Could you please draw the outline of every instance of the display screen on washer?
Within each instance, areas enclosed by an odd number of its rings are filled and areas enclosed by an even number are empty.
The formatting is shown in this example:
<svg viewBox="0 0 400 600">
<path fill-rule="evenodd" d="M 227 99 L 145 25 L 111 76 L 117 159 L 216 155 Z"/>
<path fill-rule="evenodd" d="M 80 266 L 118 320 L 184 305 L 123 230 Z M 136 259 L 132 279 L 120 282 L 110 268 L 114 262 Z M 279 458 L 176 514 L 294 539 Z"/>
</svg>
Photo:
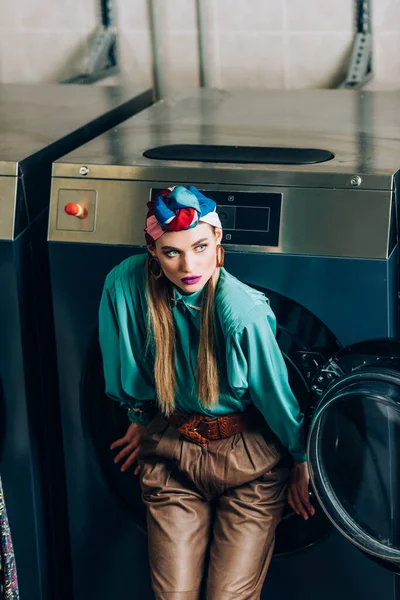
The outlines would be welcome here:
<svg viewBox="0 0 400 600">
<path fill-rule="evenodd" d="M 273 192 L 252 192 L 222 191 L 199 189 L 203 194 L 215 201 L 223 229 L 223 244 L 245 245 L 278 246 L 282 198 L 282 194 Z M 151 196 L 157 194 L 162 189 L 151 189 Z"/>
</svg>

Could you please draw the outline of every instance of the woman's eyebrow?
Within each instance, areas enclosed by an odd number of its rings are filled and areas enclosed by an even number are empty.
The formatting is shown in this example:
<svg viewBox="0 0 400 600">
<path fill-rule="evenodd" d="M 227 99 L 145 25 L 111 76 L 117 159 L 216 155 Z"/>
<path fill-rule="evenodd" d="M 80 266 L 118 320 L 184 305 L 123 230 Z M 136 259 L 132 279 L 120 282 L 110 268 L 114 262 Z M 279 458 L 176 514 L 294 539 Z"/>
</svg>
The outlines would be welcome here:
<svg viewBox="0 0 400 600">
<path fill-rule="evenodd" d="M 192 243 L 192 247 L 194 247 L 200 244 L 201 242 L 208 241 L 209 238 L 205 237 L 203 238 L 202 238 L 197 241 L 193 244 Z"/>
<path fill-rule="evenodd" d="M 192 247 L 194 247 L 205 241 L 208 241 L 209 238 L 205 237 L 200 239 L 194 243 L 193 242 Z M 171 246 L 162 246 L 161 249 L 164 250 L 175 250 L 180 252 L 181 250 L 178 248 Z"/>
<path fill-rule="evenodd" d="M 179 251 L 179 249 L 175 247 L 169 246 L 164 246 L 160 248 L 163 250 L 174 250 Z"/>
</svg>

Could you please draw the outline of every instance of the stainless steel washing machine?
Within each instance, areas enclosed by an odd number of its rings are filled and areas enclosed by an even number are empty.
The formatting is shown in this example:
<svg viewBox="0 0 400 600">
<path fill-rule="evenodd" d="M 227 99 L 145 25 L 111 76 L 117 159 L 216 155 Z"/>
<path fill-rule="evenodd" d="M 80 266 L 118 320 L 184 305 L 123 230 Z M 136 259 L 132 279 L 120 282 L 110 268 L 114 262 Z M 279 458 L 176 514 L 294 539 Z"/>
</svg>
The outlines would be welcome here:
<svg viewBox="0 0 400 600">
<path fill-rule="evenodd" d="M 216 201 L 224 227 L 227 270 L 244 282 L 266 292 L 278 319 L 278 340 L 288 366 L 291 383 L 306 416 L 309 461 L 317 515 L 305 523 L 288 509 L 277 533 L 277 546 L 263 593 L 270 600 L 324 600 L 383 599 L 398 600 L 399 528 L 398 508 L 400 417 L 400 352 L 395 337 L 398 333 L 398 261 L 397 174 L 400 163 L 400 94 L 337 91 L 272 92 L 236 92 L 201 90 L 180 94 L 159 103 L 55 163 L 52 182 L 49 246 L 57 346 L 75 600 L 87 598 L 125 600 L 128 589 L 141 598 L 151 598 L 147 561 L 144 514 L 134 474 L 118 472 L 108 446 L 128 425 L 117 404 L 105 397 L 97 335 L 98 306 L 105 276 L 114 265 L 133 253 L 145 252 L 143 230 L 147 200 L 155 190 L 176 184 L 193 184 Z M 70 205 L 87 218 L 75 218 Z"/>
<path fill-rule="evenodd" d="M 70 599 L 69 549 L 60 425 L 47 248 L 47 229 L 52 161 L 107 130 L 151 103 L 151 93 L 146 93 L 135 98 L 133 91 L 116 88 L 95 88 L 61 85 L 0 85 L 0 285 L 0 467 L 16 558 L 21 600 Z"/>
</svg>

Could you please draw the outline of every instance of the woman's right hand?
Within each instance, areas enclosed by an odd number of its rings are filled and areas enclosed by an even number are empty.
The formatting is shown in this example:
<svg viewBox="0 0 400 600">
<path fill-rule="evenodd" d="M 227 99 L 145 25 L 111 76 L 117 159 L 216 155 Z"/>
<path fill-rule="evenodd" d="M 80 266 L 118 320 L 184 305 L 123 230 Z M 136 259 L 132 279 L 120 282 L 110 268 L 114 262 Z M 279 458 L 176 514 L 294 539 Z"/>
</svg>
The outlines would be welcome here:
<svg viewBox="0 0 400 600">
<path fill-rule="evenodd" d="M 115 464 L 119 463 L 122 459 L 125 459 L 119 470 L 123 472 L 133 465 L 136 460 L 140 450 L 142 438 L 147 427 L 136 423 L 131 423 L 127 430 L 125 436 L 115 441 L 110 447 L 111 451 L 117 448 L 122 448 L 122 450 L 115 456 L 114 461 Z M 138 465 L 134 472 L 135 476 L 139 474 L 141 469 Z"/>
</svg>

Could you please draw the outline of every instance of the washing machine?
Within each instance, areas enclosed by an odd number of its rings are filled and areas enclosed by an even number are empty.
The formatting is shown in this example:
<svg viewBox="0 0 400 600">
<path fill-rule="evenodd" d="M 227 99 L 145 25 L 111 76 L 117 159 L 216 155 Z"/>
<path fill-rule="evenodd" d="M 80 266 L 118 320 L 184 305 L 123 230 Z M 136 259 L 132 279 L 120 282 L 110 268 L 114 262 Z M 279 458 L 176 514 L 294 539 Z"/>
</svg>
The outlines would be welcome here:
<svg viewBox="0 0 400 600">
<path fill-rule="evenodd" d="M 0 469 L 16 558 L 21 600 L 70 599 L 69 551 L 61 436 L 57 391 L 56 370 L 47 249 L 47 227 L 52 161 L 103 132 L 151 103 L 151 94 L 145 93 L 135 98 L 134 92 L 117 88 L 94 88 L 60 85 L 0 85 L 0 279 L 2 292 L 0 298 Z"/>
<path fill-rule="evenodd" d="M 127 430 L 127 418 L 118 404 L 105 396 L 97 329 L 99 300 L 106 275 L 114 266 L 132 254 L 146 252 L 143 236 L 147 200 L 158 190 L 177 184 L 193 184 L 216 201 L 224 228 L 225 268 L 244 283 L 266 292 L 278 321 L 277 338 L 288 367 L 291 384 L 305 415 L 315 516 L 306 522 L 287 509 L 277 531 L 276 548 L 262 596 L 271 600 L 354 600 L 398 600 L 399 533 L 398 500 L 399 473 L 400 359 L 398 335 L 398 230 L 396 176 L 400 162 L 400 94 L 344 91 L 232 92 L 210 89 L 182 92 L 155 105 L 54 163 L 49 228 L 49 249 L 60 389 L 74 593 L 75 600 L 152 598 L 146 551 L 145 518 L 138 483 L 132 471 L 123 473 L 114 465 L 110 444 Z"/>
</svg>

